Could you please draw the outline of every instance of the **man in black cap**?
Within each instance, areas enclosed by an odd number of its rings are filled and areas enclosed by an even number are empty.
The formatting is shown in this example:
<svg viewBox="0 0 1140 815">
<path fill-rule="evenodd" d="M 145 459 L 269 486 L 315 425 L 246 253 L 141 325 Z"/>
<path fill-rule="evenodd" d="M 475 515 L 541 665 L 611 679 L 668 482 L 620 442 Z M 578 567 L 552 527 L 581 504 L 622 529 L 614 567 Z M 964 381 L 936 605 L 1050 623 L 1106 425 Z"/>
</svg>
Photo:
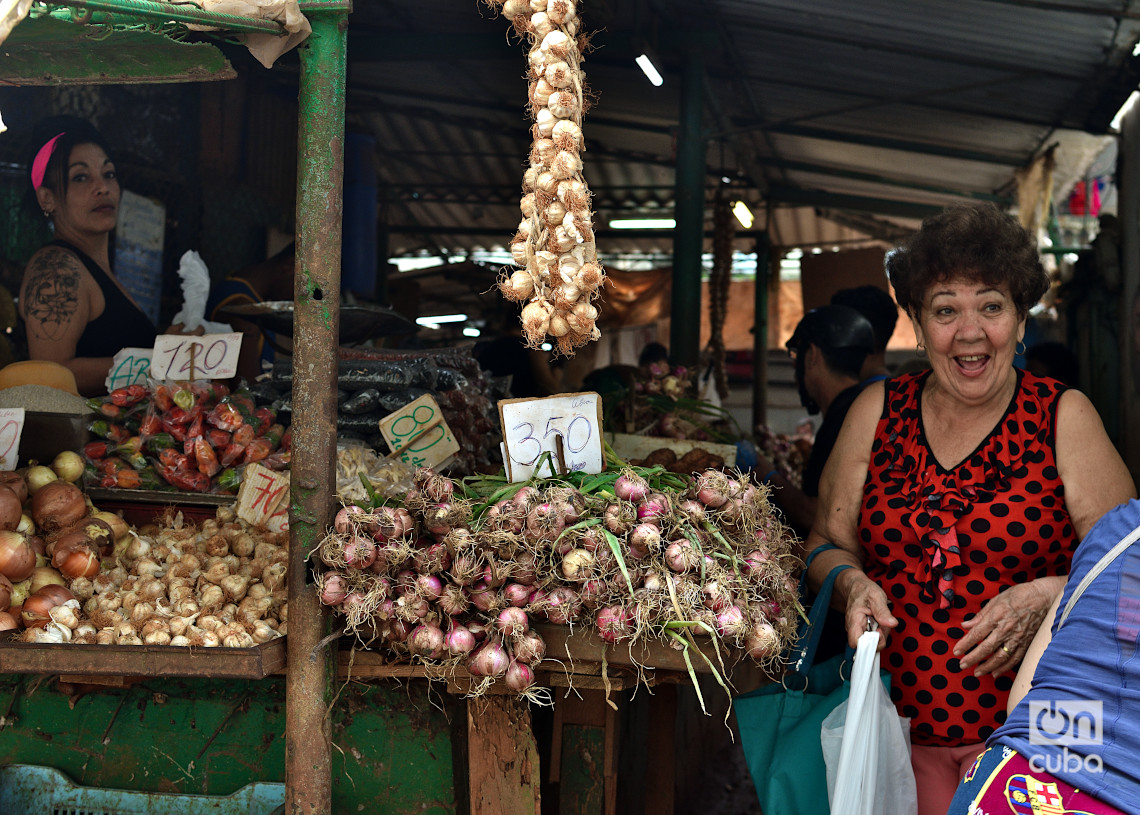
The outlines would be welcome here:
<svg viewBox="0 0 1140 815">
<path fill-rule="evenodd" d="M 793 486 L 761 456 L 756 469 L 768 473 L 764 480 L 777 489 L 774 496 L 783 510 L 788 523 L 802 535 L 806 534 L 814 521 L 820 476 L 833 448 L 847 412 L 861 389 L 861 369 L 866 358 L 875 348 L 875 335 L 870 322 L 853 308 L 839 305 L 825 305 L 807 312 L 785 346 L 795 360 L 795 376 L 802 404 L 810 414 L 821 413 L 823 420 L 815 439 L 804 474 L 802 490 Z"/>
<path fill-rule="evenodd" d="M 832 295 L 830 302 L 834 305 L 841 305 L 853 308 L 865 317 L 871 323 L 875 338 L 875 347 L 872 353 L 867 355 L 862 367 L 860 378 L 861 387 L 888 378 L 891 374 L 886 365 L 886 352 L 888 343 L 895 329 L 899 315 L 900 309 L 889 293 L 884 289 L 874 285 L 865 285 L 841 290 Z"/>
</svg>

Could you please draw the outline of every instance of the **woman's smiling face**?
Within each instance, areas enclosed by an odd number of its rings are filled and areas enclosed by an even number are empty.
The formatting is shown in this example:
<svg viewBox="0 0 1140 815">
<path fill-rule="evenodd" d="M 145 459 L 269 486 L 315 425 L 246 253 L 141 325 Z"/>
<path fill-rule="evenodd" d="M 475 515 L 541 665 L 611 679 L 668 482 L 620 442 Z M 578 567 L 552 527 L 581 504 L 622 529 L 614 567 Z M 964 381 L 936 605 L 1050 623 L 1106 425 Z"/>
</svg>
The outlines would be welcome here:
<svg viewBox="0 0 1140 815">
<path fill-rule="evenodd" d="M 919 343 L 925 345 L 938 384 L 968 404 L 978 404 L 1000 395 L 1009 381 L 1017 344 L 1024 335 L 1024 318 L 1020 316 L 1005 284 L 996 286 L 962 276 L 957 276 L 934 284 L 926 294 L 921 313 L 912 319 Z"/>
</svg>

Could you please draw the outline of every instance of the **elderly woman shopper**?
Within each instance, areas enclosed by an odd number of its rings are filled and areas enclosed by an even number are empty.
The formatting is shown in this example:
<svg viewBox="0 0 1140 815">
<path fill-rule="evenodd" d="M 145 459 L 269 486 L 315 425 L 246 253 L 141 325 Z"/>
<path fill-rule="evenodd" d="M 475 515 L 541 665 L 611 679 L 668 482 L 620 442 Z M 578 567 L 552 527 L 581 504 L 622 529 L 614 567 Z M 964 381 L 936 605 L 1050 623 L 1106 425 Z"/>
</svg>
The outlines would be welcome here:
<svg viewBox="0 0 1140 815">
<path fill-rule="evenodd" d="M 983 742 L 1002 723 L 1013 674 L 1051 603 L 1062 589 L 1077 542 L 1108 509 L 1135 496 L 1135 486 L 1088 398 L 1058 382 L 1021 371 L 1012 365 L 1028 312 L 1048 286 L 1032 237 L 1012 218 L 987 205 L 955 208 L 928 219 L 911 239 L 888 258 L 887 269 L 899 302 L 913 322 L 919 350 L 929 356 L 931 369 L 868 386 L 852 406 L 821 481 L 819 509 L 805 548 L 824 548 L 812 563 L 809 579 L 817 587 L 830 570 L 842 564 L 832 601 L 845 612 L 848 638 L 852 645 L 873 618 L 880 627 L 884 666 L 892 673 L 892 698 L 902 716 L 911 718 L 912 756 L 921 814 L 945 812 L 962 773 L 983 749 Z"/>
</svg>

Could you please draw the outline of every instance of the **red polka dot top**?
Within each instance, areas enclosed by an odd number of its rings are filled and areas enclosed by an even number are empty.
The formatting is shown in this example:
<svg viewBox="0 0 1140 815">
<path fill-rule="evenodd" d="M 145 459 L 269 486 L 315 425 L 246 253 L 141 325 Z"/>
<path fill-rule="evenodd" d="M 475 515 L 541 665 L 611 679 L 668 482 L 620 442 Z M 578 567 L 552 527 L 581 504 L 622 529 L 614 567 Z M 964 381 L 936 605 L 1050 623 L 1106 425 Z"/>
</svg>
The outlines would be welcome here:
<svg viewBox="0 0 1140 815">
<path fill-rule="evenodd" d="M 922 392 L 929 370 L 886 381 L 884 407 L 873 443 L 859 519 L 859 536 L 865 555 L 865 573 L 886 591 L 899 625 L 891 635 L 881 659 L 892 675 L 892 698 L 902 716 L 911 718 L 913 743 L 949 746 L 982 742 L 1003 720 L 1013 673 L 977 678 L 972 668 L 962 672 L 951 648 L 966 633 L 961 624 L 975 615 L 987 601 L 1009 587 L 1045 576 L 1067 574 L 1078 540 L 1065 505 L 1064 488 L 1057 471 L 1054 447 L 1057 403 L 1065 385 L 1018 370 L 1018 386 L 1004 417 L 971 455 L 951 470 L 943 469 L 929 449 L 921 419 Z"/>
</svg>

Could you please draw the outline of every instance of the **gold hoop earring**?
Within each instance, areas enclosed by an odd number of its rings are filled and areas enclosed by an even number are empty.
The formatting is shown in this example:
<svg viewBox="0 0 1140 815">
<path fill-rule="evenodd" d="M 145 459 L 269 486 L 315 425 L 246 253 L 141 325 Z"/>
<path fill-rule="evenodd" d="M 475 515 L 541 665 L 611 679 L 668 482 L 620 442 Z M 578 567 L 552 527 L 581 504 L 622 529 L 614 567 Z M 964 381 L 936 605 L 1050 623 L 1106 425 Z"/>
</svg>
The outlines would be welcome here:
<svg viewBox="0 0 1140 815">
<path fill-rule="evenodd" d="M 1019 349 L 1015 348 L 1016 355 L 1020 356 L 1024 356 L 1026 352 L 1027 348 L 1023 340 L 1019 340 L 1018 343 Z"/>
<path fill-rule="evenodd" d="M 53 211 L 45 209 L 42 211 L 45 218 L 49 218 L 53 216 Z"/>
<path fill-rule="evenodd" d="M 926 350 L 925 345 L 920 343 L 916 348 L 916 357 L 921 359 L 926 357 Z"/>
</svg>

